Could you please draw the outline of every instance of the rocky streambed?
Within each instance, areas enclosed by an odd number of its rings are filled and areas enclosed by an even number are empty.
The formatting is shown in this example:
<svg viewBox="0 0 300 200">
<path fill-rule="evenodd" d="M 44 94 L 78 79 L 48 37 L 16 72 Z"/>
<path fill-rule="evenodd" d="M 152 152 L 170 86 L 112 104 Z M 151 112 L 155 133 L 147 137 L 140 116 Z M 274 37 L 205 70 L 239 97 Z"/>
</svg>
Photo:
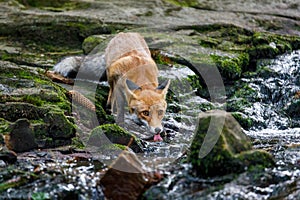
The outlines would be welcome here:
<svg viewBox="0 0 300 200">
<path fill-rule="evenodd" d="M 300 4 L 296 1 L 230 2 L 206 1 L 151 1 L 143 2 L 129 1 L 50 1 L 22 1 L 2 0 L 0 4 L 1 15 L 0 22 L 0 131 L 1 135 L 0 168 L 0 199 L 7 199 L 218 199 L 299 199 L 299 74 L 299 14 Z M 160 80 L 171 79 L 171 85 L 167 96 L 168 108 L 164 123 L 165 130 L 164 141 L 156 143 L 147 140 L 147 131 L 127 118 L 125 130 L 114 123 L 114 117 L 105 110 L 108 88 L 100 73 L 104 71 L 103 52 L 109 39 L 119 31 L 132 31 L 142 33 L 160 70 Z M 81 65 L 80 70 L 75 79 L 48 76 L 56 63 L 67 65 Z M 88 65 L 99 65 L 99 73 L 86 71 Z"/>
</svg>

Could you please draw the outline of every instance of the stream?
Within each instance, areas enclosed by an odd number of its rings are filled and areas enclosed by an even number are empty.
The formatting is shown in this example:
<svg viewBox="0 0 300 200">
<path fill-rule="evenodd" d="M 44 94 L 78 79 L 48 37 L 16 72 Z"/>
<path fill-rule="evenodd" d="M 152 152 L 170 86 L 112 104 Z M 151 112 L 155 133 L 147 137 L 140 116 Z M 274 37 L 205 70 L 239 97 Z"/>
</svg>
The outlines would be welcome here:
<svg viewBox="0 0 300 200">
<path fill-rule="evenodd" d="M 101 182 L 109 172 L 125 149 L 140 152 L 134 154 L 138 159 L 133 158 L 125 159 L 131 168 L 150 172 L 141 178 L 145 183 L 139 192 L 131 187 L 131 191 L 138 193 L 140 200 L 285 200 L 300 200 L 300 19 L 300 0 L 233 1 L 157 0 L 142 1 L 130 0 L 121 1 L 85 0 L 0 0 L 0 64 L 1 72 L 0 93 L 1 101 L 0 132 L 0 200 L 22 199 L 43 200 L 73 199 L 78 200 L 107 200 L 107 190 L 127 195 L 130 185 L 139 186 L 139 181 L 131 174 L 113 176 L 110 187 Z M 134 124 L 129 115 L 125 114 L 125 129 L 139 138 L 133 141 L 130 134 L 126 134 L 127 140 L 120 145 L 114 145 L 102 131 L 96 138 L 90 133 L 100 125 L 114 129 L 111 133 L 125 133 L 118 126 L 110 125 L 115 119 L 105 108 L 108 91 L 108 82 L 99 80 L 105 69 L 104 52 L 108 42 L 117 32 L 137 31 L 143 35 L 158 66 L 160 83 L 167 79 L 172 80 L 167 95 L 168 106 L 163 124 L 165 130 L 162 142 L 151 142 L 148 128 Z M 190 148 L 198 122 L 198 113 L 219 109 L 232 113 L 250 139 L 255 150 L 265 150 L 273 156 L 275 163 L 270 169 L 259 165 L 247 167 L 243 172 L 208 178 L 201 177 L 201 170 L 196 171 L 189 162 Z M 80 66 L 80 71 L 70 85 L 45 76 L 60 59 L 66 60 L 65 67 Z M 83 95 L 88 106 L 76 102 L 71 89 Z M 12 138 L 17 138 L 15 147 L 26 146 L 17 151 L 10 146 Z M 76 70 L 67 75 L 76 75 Z M 10 131 L 12 125 L 17 132 Z M 217 163 L 219 159 L 220 152 L 216 157 Z M 68 55 L 69 61 L 63 58 Z M 18 132 L 18 125 L 22 125 Z M 132 144 L 131 149 L 126 148 Z"/>
<path fill-rule="evenodd" d="M 275 158 L 276 166 L 258 173 L 251 169 L 239 175 L 229 175 L 207 179 L 201 179 L 192 175 L 190 165 L 181 163 L 181 159 L 185 160 L 185 152 L 188 148 L 192 139 L 198 113 L 204 111 L 195 102 L 214 107 L 219 107 L 200 97 L 189 87 L 187 82 L 181 81 L 189 75 L 193 75 L 193 72 L 184 66 L 175 66 L 172 70 L 164 69 L 160 71 L 163 77 L 169 78 L 174 82 L 181 80 L 180 84 L 185 86 L 183 91 L 171 89 L 178 97 L 177 101 L 168 106 L 179 108 L 177 113 L 167 113 L 164 125 L 168 136 L 168 141 L 155 143 L 146 142 L 146 152 L 138 154 L 139 159 L 148 166 L 161 171 L 166 176 L 163 180 L 149 189 L 144 195 L 144 199 L 150 199 L 154 194 L 157 199 L 283 199 L 300 199 L 300 132 L 299 121 L 290 119 L 285 112 L 295 99 L 295 95 L 300 89 L 300 51 L 296 51 L 280 56 L 273 60 L 264 60 L 259 63 L 256 72 L 242 79 L 242 83 L 248 85 L 256 95 L 255 99 L 250 99 L 251 103 L 240 111 L 253 120 L 253 125 L 249 130 L 245 130 L 246 134 L 252 139 L 254 148 L 268 150 Z M 40 150 L 21 154 L 16 167 L 0 174 L 0 178 L 5 180 L 9 176 L 13 177 L 12 181 L 16 179 L 29 179 L 30 183 L 15 188 L 11 188 L 0 194 L 0 199 L 26 199 L 29 193 L 36 199 L 65 199 L 69 198 L 82 199 L 105 199 L 98 183 L 100 178 L 103 174 L 104 163 L 114 160 L 116 155 L 98 157 L 85 151 L 78 151 L 70 149 L 55 149 L 51 150 Z M 133 128 L 134 124 L 128 120 L 128 129 Z M 133 132 L 140 136 L 138 131 Z"/>
<path fill-rule="evenodd" d="M 267 150 L 274 156 L 276 164 L 275 168 L 265 169 L 264 173 L 258 173 L 250 170 L 237 177 L 233 177 L 227 176 L 208 179 L 199 179 L 188 175 L 189 166 L 180 166 L 181 174 L 177 175 L 178 169 L 174 169 L 173 174 L 169 176 L 168 180 L 161 183 L 150 190 L 149 194 L 157 194 L 154 190 L 169 190 L 168 194 L 160 196 L 160 199 L 264 199 L 300 199 L 300 134 L 299 121 L 293 120 L 284 112 L 294 100 L 296 92 L 300 90 L 299 74 L 300 70 L 300 51 L 295 51 L 290 53 L 280 56 L 273 60 L 264 60 L 259 63 L 257 68 L 257 72 L 241 80 L 253 90 L 255 94 L 255 99 L 249 99 L 250 103 L 241 112 L 253 120 L 253 126 L 245 132 L 253 141 L 254 148 Z"/>
</svg>

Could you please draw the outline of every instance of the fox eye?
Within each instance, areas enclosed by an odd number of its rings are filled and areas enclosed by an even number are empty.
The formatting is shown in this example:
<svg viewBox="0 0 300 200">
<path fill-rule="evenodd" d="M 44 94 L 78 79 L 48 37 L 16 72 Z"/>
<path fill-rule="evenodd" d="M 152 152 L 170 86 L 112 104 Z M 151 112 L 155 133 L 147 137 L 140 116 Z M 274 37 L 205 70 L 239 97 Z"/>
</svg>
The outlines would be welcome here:
<svg viewBox="0 0 300 200">
<path fill-rule="evenodd" d="M 142 114 L 145 116 L 149 116 L 149 111 L 142 111 Z"/>
<path fill-rule="evenodd" d="M 158 113 L 158 115 L 163 115 L 164 111 L 163 110 L 159 110 Z"/>
</svg>

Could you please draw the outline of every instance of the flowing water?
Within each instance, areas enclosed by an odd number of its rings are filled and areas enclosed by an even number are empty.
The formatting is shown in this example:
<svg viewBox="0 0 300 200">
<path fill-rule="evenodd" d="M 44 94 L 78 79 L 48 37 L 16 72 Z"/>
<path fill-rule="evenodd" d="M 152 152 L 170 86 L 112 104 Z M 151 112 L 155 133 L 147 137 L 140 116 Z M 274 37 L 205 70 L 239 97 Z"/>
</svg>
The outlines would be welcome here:
<svg viewBox="0 0 300 200">
<path fill-rule="evenodd" d="M 258 101 L 254 102 L 253 106 L 250 107 L 245 110 L 245 114 L 251 117 L 255 121 L 255 125 L 253 128 L 257 130 L 265 129 L 278 130 L 282 130 L 287 129 L 294 126 L 292 121 L 285 112 L 285 111 L 295 98 L 296 94 L 300 91 L 300 76 L 299 72 L 300 60 L 300 51 L 295 51 L 291 53 L 281 56 L 274 60 L 270 61 L 266 63 L 262 61 L 258 68 L 264 68 L 269 70 L 265 76 L 261 75 L 247 79 L 242 80 L 248 82 L 250 87 L 257 93 L 257 97 Z"/>
<path fill-rule="evenodd" d="M 247 84 L 255 94 L 255 99 L 248 99 L 251 103 L 240 111 L 253 120 L 253 126 L 245 132 L 252 139 L 254 148 L 267 150 L 275 157 L 276 167 L 260 171 L 250 170 L 238 176 L 231 175 L 206 179 L 201 179 L 192 175 L 189 164 L 182 164 L 178 158 L 184 158 L 185 152 L 188 148 L 193 137 L 196 122 L 197 114 L 203 111 L 199 103 L 205 107 L 213 107 L 212 103 L 196 95 L 186 80 L 187 76 L 194 73 L 184 66 L 175 66 L 172 70 L 164 69 L 160 71 L 163 77 L 172 79 L 172 83 L 176 83 L 181 85 L 170 89 L 178 99 L 169 104 L 173 111 L 169 110 L 166 116 L 165 124 L 168 142 L 146 143 L 145 153 L 139 154 L 139 158 L 147 165 L 163 171 L 166 178 L 156 185 L 150 188 L 144 195 L 146 199 L 154 195 L 158 199 L 296 199 L 300 198 L 300 124 L 297 118 L 291 118 L 286 114 L 291 105 L 298 101 L 296 93 L 300 90 L 300 51 L 295 51 L 288 54 L 283 55 L 273 60 L 261 61 L 257 68 L 257 72 L 242 79 L 243 84 Z M 101 188 L 97 183 L 101 174 L 102 165 L 98 163 L 104 160 L 109 160 L 116 157 L 102 157 L 95 159 L 90 153 L 87 157 L 86 152 L 79 152 L 76 161 L 68 155 L 75 153 L 61 151 L 47 152 L 41 151 L 21 156 L 22 161 L 18 161 L 23 172 L 17 169 L 11 169 L 0 177 L 13 176 L 12 181 L 29 177 L 29 183 L 16 189 L 12 188 L 1 194 L 0 198 L 25 198 L 28 193 L 33 193 L 38 198 L 53 196 L 54 198 L 69 197 L 83 199 L 104 199 Z M 41 178 L 35 177 L 36 172 L 41 173 Z M 129 129 L 135 125 L 129 120 Z M 136 131 L 137 136 L 143 137 Z"/>
<path fill-rule="evenodd" d="M 254 148 L 267 150 L 274 156 L 276 164 L 274 168 L 266 169 L 263 172 L 250 170 L 236 177 L 229 176 L 210 178 L 212 179 L 201 179 L 193 177 L 189 172 L 190 166 L 181 166 L 174 169 L 168 179 L 150 189 L 146 195 L 155 195 L 160 199 L 265 199 L 300 199 L 300 132 L 299 119 L 296 117 L 292 118 L 288 116 L 287 112 L 292 104 L 298 101 L 297 92 L 300 91 L 300 51 L 295 51 L 290 53 L 280 56 L 273 60 L 262 61 L 258 64 L 257 71 L 242 79 L 242 83 L 248 86 L 254 94 L 253 98 L 248 98 L 249 103 L 240 111 L 252 120 L 253 126 L 245 132 L 253 141 Z M 162 191 L 169 191 L 166 195 Z M 300 112 L 300 110 L 295 110 L 294 113 Z"/>
</svg>

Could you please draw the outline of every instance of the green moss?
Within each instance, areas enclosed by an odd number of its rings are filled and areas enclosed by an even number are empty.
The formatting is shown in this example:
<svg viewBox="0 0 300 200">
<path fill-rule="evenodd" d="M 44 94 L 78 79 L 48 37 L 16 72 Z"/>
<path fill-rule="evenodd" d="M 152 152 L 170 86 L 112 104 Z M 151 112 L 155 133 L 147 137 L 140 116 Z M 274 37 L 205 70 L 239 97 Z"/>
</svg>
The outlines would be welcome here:
<svg viewBox="0 0 300 200">
<path fill-rule="evenodd" d="M 233 155 L 228 151 L 224 150 L 224 146 L 220 144 L 224 143 L 224 139 L 223 137 L 219 138 L 219 139 L 212 152 L 203 159 L 202 159 L 198 157 L 199 153 L 200 145 L 196 150 L 195 142 L 191 147 L 191 155 L 196 155 L 198 156 L 194 157 L 193 156 L 188 159 L 191 161 L 192 166 L 197 166 L 197 170 L 199 175 L 208 176 L 215 176 L 225 174 L 229 172 L 229 171 L 238 173 L 242 170 L 240 166 L 236 163 L 232 162 L 234 160 L 232 159 Z"/>
<path fill-rule="evenodd" d="M 208 25 L 188 25 L 177 28 L 182 29 L 194 30 L 198 32 L 197 37 L 193 35 L 200 45 L 206 48 L 210 48 L 222 51 L 217 55 L 212 57 L 215 62 L 218 66 L 220 71 L 225 78 L 239 78 L 243 72 L 254 69 L 256 65 L 257 60 L 267 58 L 273 58 L 278 55 L 293 50 L 300 48 L 300 37 L 296 36 L 282 35 L 265 32 L 255 32 L 229 24 L 212 24 Z M 190 60 L 197 61 L 194 58 Z M 227 56 L 231 54 L 233 56 Z M 202 58 L 202 55 L 198 56 Z"/>
<path fill-rule="evenodd" d="M 23 45 L 25 50 L 20 53 L 9 53 L 5 51 L 0 50 L 0 58 L 1 60 L 8 61 L 20 64 L 37 67 L 43 68 L 47 68 L 52 65 L 53 65 L 59 60 L 63 57 L 73 55 L 77 55 L 82 53 L 82 49 L 76 49 L 70 48 L 63 46 L 57 46 L 49 45 L 37 44 L 29 43 Z M 32 50 L 30 51 L 32 52 L 27 52 L 28 49 Z M 15 44 L 15 46 L 21 45 L 19 44 Z"/>
<path fill-rule="evenodd" d="M 256 23 L 258 23 L 260 27 L 264 27 L 266 30 L 271 31 L 278 30 L 283 28 L 282 23 L 276 20 L 261 19 L 257 18 L 259 19 L 255 19 Z"/>
<path fill-rule="evenodd" d="M 212 60 L 213 59 L 217 66 L 223 78 L 230 80 L 234 80 L 240 78 L 242 73 L 244 69 L 247 69 L 247 67 L 249 64 L 249 58 L 248 54 L 246 54 L 242 53 L 235 57 L 220 56 L 216 55 L 211 55 Z"/>
<path fill-rule="evenodd" d="M 106 105 L 109 91 L 109 87 L 107 86 L 102 85 L 98 85 L 96 89 L 96 92 L 95 96 L 96 102 L 100 104 L 103 107 L 107 106 Z"/>
<path fill-rule="evenodd" d="M 36 76 L 28 69 L 24 68 L 13 69 L 11 68 L 5 69 L 7 68 L 3 68 L 0 70 L 2 70 L 0 74 L 2 76 L 0 77 L 14 78 L 18 77 L 18 79 L 31 79 Z M 9 81 L 6 83 L 10 83 Z"/>
<path fill-rule="evenodd" d="M 34 136 L 39 148 L 49 148 L 54 147 L 71 144 L 72 143 L 71 138 L 74 137 L 75 129 L 75 128 L 74 124 L 70 123 L 68 119 L 61 113 L 53 112 L 54 111 L 50 111 L 46 112 L 45 117 L 40 119 L 30 120 L 31 127 L 33 128 Z"/>
<path fill-rule="evenodd" d="M 249 54 L 249 55 L 252 59 L 267 58 L 272 58 L 279 54 L 280 53 L 279 49 L 271 47 L 269 44 L 260 44 L 262 45 L 254 46 L 252 47 L 247 50 Z"/>
<path fill-rule="evenodd" d="M 201 37 L 199 41 L 199 44 L 204 47 L 207 48 L 216 48 L 220 43 L 221 42 L 217 39 L 205 36 L 206 37 Z"/>
<path fill-rule="evenodd" d="M 215 105 L 211 104 L 213 103 L 208 102 L 206 103 L 202 103 L 198 105 L 198 107 L 201 111 L 205 112 L 211 110 L 216 109 Z"/>
<path fill-rule="evenodd" d="M 44 104 L 44 102 L 39 96 L 35 97 L 30 95 L 27 95 L 23 96 L 20 100 L 20 101 L 30 103 L 37 106 L 40 106 Z"/>
<path fill-rule="evenodd" d="M 70 117 L 65 116 L 71 114 L 71 104 L 66 96 L 67 91 L 54 83 L 43 75 L 41 71 L 31 68 L 19 67 L 10 63 L 5 63 L 1 64 L 0 81 L 6 87 L 13 89 L 14 92 L 7 95 L 1 93 L 0 116 L 8 122 L 10 123 L 14 122 L 20 118 L 25 118 L 29 120 L 32 127 L 35 139 L 38 144 L 39 148 L 44 148 L 55 147 L 59 145 L 66 145 L 71 143 L 71 138 L 75 136 L 75 128 L 74 121 L 70 120 Z M 3 131 L 6 131 L 5 124 L 1 122 Z"/>
<path fill-rule="evenodd" d="M 198 5 L 198 1 L 196 0 L 165 0 L 175 5 L 183 7 L 193 7 L 197 5 Z"/>
<path fill-rule="evenodd" d="M 245 98 L 232 98 L 226 102 L 226 107 L 227 111 L 232 112 L 240 112 L 244 111 L 245 108 L 251 106 L 251 102 L 250 102 Z"/>
<path fill-rule="evenodd" d="M 0 192 L 5 191 L 10 188 L 13 188 L 18 187 L 27 183 L 28 181 L 27 179 L 29 178 L 21 177 L 19 178 L 15 181 L 9 181 L 0 183 Z"/>
<path fill-rule="evenodd" d="M 105 41 L 106 37 L 99 35 L 94 35 L 90 36 L 84 39 L 83 43 L 82 44 L 82 48 L 85 54 L 87 54 L 91 52 L 92 50 L 104 41 Z"/>
<path fill-rule="evenodd" d="M 252 44 L 247 50 L 251 59 L 268 58 L 273 58 L 278 55 L 292 50 L 295 49 L 299 48 L 300 44 L 300 38 L 295 36 L 282 35 L 272 34 L 274 33 L 255 32 L 252 37 Z"/>
<path fill-rule="evenodd" d="M 230 114 L 232 114 L 232 115 L 239 123 L 245 130 L 249 130 L 252 126 L 253 124 L 253 120 L 242 113 L 238 112 L 234 112 Z"/>
<path fill-rule="evenodd" d="M 199 176 L 206 177 L 223 175 L 231 173 L 238 173 L 244 171 L 246 167 L 260 165 L 267 167 L 274 164 L 272 157 L 267 153 L 263 151 L 258 151 L 252 150 L 251 142 L 234 118 L 228 113 L 221 111 L 210 111 L 212 112 L 202 113 L 199 116 L 199 121 L 194 139 L 193 139 L 188 158 L 188 160 L 192 165 L 194 170 Z M 224 120 L 224 125 L 219 123 Z"/>
<path fill-rule="evenodd" d="M 248 77 L 261 77 L 266 79 L 273 76 L 274 72 L 274 70 L 270 69 L 270 67 L 265 66 L 261 65 L 260 66 L 256 71 L 256 72 L 251 73 L 253 74 L 247 74 Z"/>
<path fill-rule="evenodd" d="M 84 38 L 85 38 L 91 35 L 102 34 L 111 34 L 116 32 L 120 30 L 124 30 L 128 26 L 121 24 L 107 25 L 98 20 L 91 20 L 83 19 L 79 20 L 69 19 L 63 19 L 46 18 L 44 23 L 42 18 L 40 20 L 41 22 L 37 24 L 30 24 L 14 25 L 6 25 L 9 27 L 0 27 L 0 32 L 10 40 L 14 41 L 23 51 L 21 57 L 28 56 L 36 57 L 40 57 L 41 54 L 54 57 L 57 53 L 56 57 L 59 56 L 70 55 L 70 52 L 80 52 Z M 8 57 L 13 56 L 17 58 L 21 56 L 17 54 L 10 53 L 3 51 L 2 57 Z M 18 34 L 22 32 L 21 36 Z"/>
<path fill-rule="evenodd" d="M 115 124 L 105 124 L 100 126 L 99 126 L 92 130 L 88 143 L 90 145 L 96 146 L 99 147 L 105 147 L 110 144 L 107 140 L 108 138 L 111 143 L 116 144 L 128 146 L 131 143 L 130 147 L 133 151 L 138 153 L 143 151 L 142 142 L 135 136 L 134 135 Z"/>
<path fill-rule="evenodd" d="M 248 151 L 240 153 L 236 158 L 241 162 L 245 165 L 253 169 L 254 171 L 254 168 L 263 168 L 270 167 L 274 166 L 275 163 L 273 158 L 272 155 L 265 151 L 261 150 L 251 150 L 253 151 Z"/>
<path fill-rule="evenodd" d="M 67 113 L 70 113 L 71 108 L 70 107 L 70 101 L 69 103 L 66 99 L 62 99 L 55 101 L 51 101 L 46 98 L 46 99 L 42 96 L 38 94 L 32 94 L 34 95 L 15 96 L 7 96 L 7 97 L 2 99 L 1 103 L 10 102 L 20 102 L 27 103 L 31 104 L 35 106 L 45 106 L 45 108 L 48 108 L 54 110 L 63 110 Z"/>
<path fill-rule="evenodd" d="M 41 119 L 47 110 L 45 109 L 40 109 L 32 104 L 15 102 L 11 102 L 11 103 L 4 104 L 0 104 L 0 118 L 3 118 L 8 121 L 13 122 L 20 118 L 21 116 L 30 120 Z"/>
<path fill-rule="evenodd" d="M 11 131 L 9 129 L 11 123 L 3 118 L 0 118 L 0 136 L 1 134 L 5 134 Z"/>
<path fill-rule="evenodd" d="M 30 123 L 33 130 L 34 136 L 37 142 L 40 143 L 42 140 L 43 144 L 45 141 L 51 141 L 52 143 L 53 139 L 49 136 L 48 130 L 49 132 L 49 126 L 45 122 L 43 119 L 33 119 L 35 120 L 30 120 Z"/>
<path fill-rule="evenodd" d="M 127 150 L 127 146 L 118 144 L 117 144 L 112 145 L 118 149 L 125 150 Z"/>
<path fill-rule="evenodd" d="M 199 78 L 199 76 L 195 75 L 188 75 L 187 78 L 187 80 L 190 84 L 193 89 L 196 90 L 197 94 L 200 94 L 200 90 L 201 91 L 204 89 L 205 85 L 204 86 L 202 82 Z"/>
<path fill-rule="evenodd" d="M 235 85 L 228 88 L 227 89 L 227 96 L 231 97 L 227 100 L 226 105 L 226 107 L 227 111 L 232 112 L 243 112 L 245 108 L 251 106 L 252 103 L 255 102 L 259 101 L 259 97 L 257 96 L 257 92 L 251 87 L 246 83 L 240 83 Z"/>
<path fill-rule="evenodd" d="M 100 128 L 104 131 L 106 135 L 112 138 L 116 136 L 118 137 L 119 136 L 124 136 L 130 138 L 134 137 L 132 138 L 136 139 L 137 138 L 130 133 L 126 131 L 126 130 L 115 124 L 106 124 L 99 127 Z"/>
<path fill-rule="evenodd" d="M 126 28 L 121 25 L 104 25 L 101 23 L 100 22 L 96 23 L 92 23 L 88 21 L 84 21 L 86 22 L 68 22 L 67 21 L 66 26 L 77 31 L 80 37 L 85 38 L 91 35 L 99 34 L 110 34 L 117 33 L 115 32 L 120 29 L 122 30 Z"/>
<path fill-rule="evenodd" d="M 5 98 L 1 98 L 0 102 L 4 103 L 7 102 L 24 102 L 32 104 L 38 106 L 43 106 L 54 105 L 61 109 L 65 110 L 67 113 L 71 113 L 71 104 L 68 100 L 66 96 L 67 90 L 55 84 L 49 79 L 44 76 L 37 71 L 33 71 L 26 68 L 1 68 L 0 79 L 2 78 L 1 83 L 13 88 L 22 88 L 30 94 L 18 95 L 9 95 Z"/>
<path fill-rule="evenodd" d="M 82 141 L 79 137 L 74 137 L 73 136 L 71 145 L 76 148 L 80 149 L 84 149 L 85 147 L 84 143 Z"/>
<path fill-rule="evenodd" d="M 52 111 L 47 112 L 43 119 L 44 119 L 44 122 L 49 124 L 50 125 L 48 133 L 51 137 L 56 138 L 70 138 L 74 137 L 75 133 L 75 125 L 70 122 L 66 117 L 63 112 L 64 111 L 56 112 L 58 111 L 54 111 L 50 110 Z"/>
<path fill-rule="evenodd" d="M 237 86 L 239 87 L 235 92 L 233 96 L 235 97 L 233 98 L 246 98 L 253 99 L 253 101 L 257 101 L 259 99 L 255 98 L 257 96 L 257 92 L 251 87 L 247 84 L 243 84 L 242 86 Z"/>
</svg>

